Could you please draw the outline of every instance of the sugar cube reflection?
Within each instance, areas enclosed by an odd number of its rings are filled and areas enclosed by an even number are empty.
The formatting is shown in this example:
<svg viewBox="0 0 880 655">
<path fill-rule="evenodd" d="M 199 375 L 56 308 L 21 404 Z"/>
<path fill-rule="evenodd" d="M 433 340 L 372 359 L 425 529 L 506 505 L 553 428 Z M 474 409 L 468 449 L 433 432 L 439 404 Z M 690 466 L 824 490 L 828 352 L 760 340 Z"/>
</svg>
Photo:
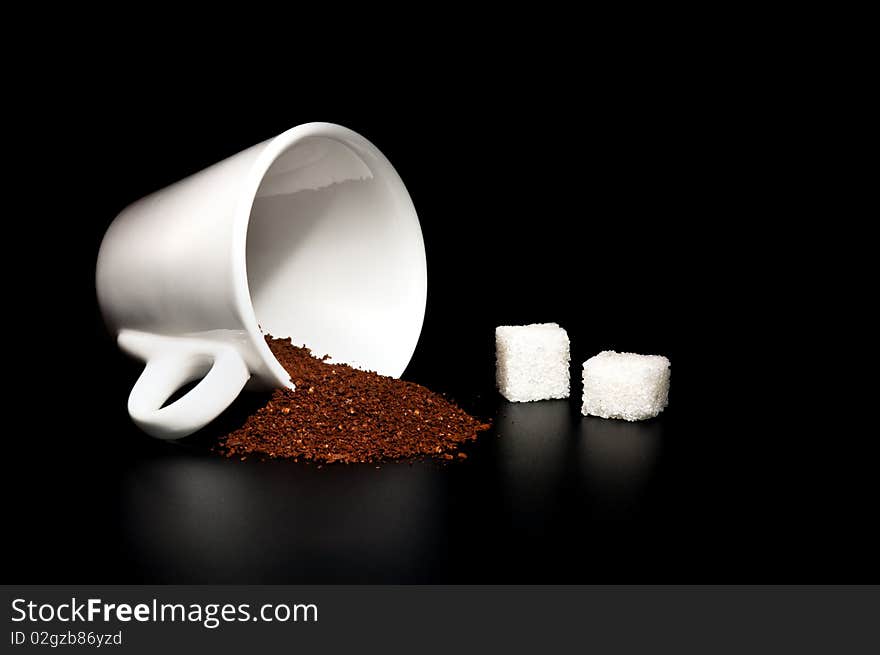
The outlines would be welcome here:
<svg viewBox="0 0 880 655">
<path fill-rule="evenodd" d="M 499 408 L 497 420 L 499 467 L 502 474 L 503 490 L 509 507 L 534 512 L 553 503 L 557 495 L 561 492 L 568 453 L 571 447 L 570 431 L 571 413 L 568 400 L 527 403 L 503 403 Z"/>
<path fill-rule="evenodd" d="M 628 515 L 635 509 L 656 467 L 662 443 L 663 428 L 662 421 L 631 422 L 619 420 L 584 417 L 580 428 L 579 459 L 581 465 L 583 482 L 590 493 L 593 507 L 597 514 L 621 517 Z"/>
</svg>

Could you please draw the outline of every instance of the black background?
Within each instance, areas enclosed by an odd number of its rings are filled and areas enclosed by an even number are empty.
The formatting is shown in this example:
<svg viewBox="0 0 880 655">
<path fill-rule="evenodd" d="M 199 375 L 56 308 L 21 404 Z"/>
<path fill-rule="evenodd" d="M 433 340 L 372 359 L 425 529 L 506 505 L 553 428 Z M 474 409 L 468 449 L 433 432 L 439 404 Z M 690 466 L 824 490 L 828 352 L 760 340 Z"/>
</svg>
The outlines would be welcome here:
<svg viewBox="0 0 880 655">
<path fill-rule="evenodd" d="M 416 79 L 388 59 L 316 83 L 293 72 L 259 78 L 247 71 L 207 80 L 196 66 L 170 80 L 167 69 L 87 66 L 42 84 L 26 134 L 29 154 L 16 196 L 23 198 L 10 259 L 21 260 L 11 294 L 24 313 L 18 336 L 32 339 L 16 349 L 16 422 L 6 433 L 7 581 L 20 583 L 637 582 L 855 582 L 876 579 L 875 495 L 850 466 L 864 461 L 865 436 L 844 430 L 809 431 L 791 417 L 819 410 L 823 380 L 815 380 L 813 394 L 791 397 L 798 377 L 784 353 L 796 337 L 776 319 L 796 287 L 785 267 L 763 268 L 776 206 L 762 201 L 774 140 L 756 155 L 755 127 L 772 131 L 778 117 L 754 118 L 762 97 L 730 93 L 718 68 L 684 69 L 607 60 L 557 75 L 529 66 L 500 68 L 492 57 L 467 65 L 435 68 Z M 94 262 L 103 232 L 121 208 L 143 195 L 301 122 L 337 122 L 364 134 L 390 158 L 410 191 L 422 224 L 428 257 L 429 294 L 423 334 L 405 377 L 446 393 L 496 426 L 469 449 L 466 462 L 339 466 L 225 461 L 207 453 L 212 439 L 260 400 L 245 396 L 218 424 L 178 445 L 153 441 L 130 425 L 124 402 L 140 368 L 117 350 L 101 321 L 94 294 Z M 496 325 L 559 321 L 572 340 L 572 400 L 510 406 L 493 391 L 493 329 Z M 665 354 L 673 364 L 670 406 L 658 419 L 636 425 L 579 416 L 580 363 L 602 349 Z"/>
</svg>

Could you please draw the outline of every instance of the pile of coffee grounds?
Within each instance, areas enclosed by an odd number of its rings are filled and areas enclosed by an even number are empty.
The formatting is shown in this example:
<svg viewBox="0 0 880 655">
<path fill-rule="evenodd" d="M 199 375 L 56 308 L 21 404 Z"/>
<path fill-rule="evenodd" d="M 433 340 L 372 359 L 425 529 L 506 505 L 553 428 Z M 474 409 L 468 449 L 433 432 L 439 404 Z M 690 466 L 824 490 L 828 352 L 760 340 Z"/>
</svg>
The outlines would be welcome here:
<svg viewBox="0 0 880 655">
<path fill-rule="evenodd" d="M 473 417 L 443 397 L 420 385 L 325 361 L 330 357 L 316 358 L 308 348 L 293 346 L 290 338 L 280 340 L 267 335 L 266 340 L 275 357 L 289 373 L 297 389 L 277 389 L 264 406 L 251 415 L 240 428 L 221 438 L 216 450 L 229 457 L 294 458 L 323 463 L 341 462 L 348 463 L 432 457 L 444 459 L 467 458 L 458 448 L 465 442 L 476 439 L 478 432 L 488 429 L 489 425 Z"/>
</svg>

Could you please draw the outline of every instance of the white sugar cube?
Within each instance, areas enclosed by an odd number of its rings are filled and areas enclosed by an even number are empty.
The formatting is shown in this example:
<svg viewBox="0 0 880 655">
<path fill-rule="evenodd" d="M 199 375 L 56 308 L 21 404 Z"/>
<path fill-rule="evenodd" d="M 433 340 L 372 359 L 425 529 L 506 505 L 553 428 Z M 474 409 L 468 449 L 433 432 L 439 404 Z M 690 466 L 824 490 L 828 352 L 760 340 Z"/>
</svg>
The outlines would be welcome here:
<svg viewBox="0 0 880 655">
<path fill-rule="evenodd" d="M 568 398 L 570 391 L 570 362 L 569 339 L 565 330 L 555 323 L 545 323 L 520 326 L 496 326 L 496 381 L 499 391 L 507 400 L 515 402 Z"/>
<path fill-rule="evenodd" d="M 663 356 L 604 351 L 584 362 L 583 368 L 583 414 L 634 421 L 655 417 L 667 406 L 670 381 L 670 361 Z"/>
</svg>

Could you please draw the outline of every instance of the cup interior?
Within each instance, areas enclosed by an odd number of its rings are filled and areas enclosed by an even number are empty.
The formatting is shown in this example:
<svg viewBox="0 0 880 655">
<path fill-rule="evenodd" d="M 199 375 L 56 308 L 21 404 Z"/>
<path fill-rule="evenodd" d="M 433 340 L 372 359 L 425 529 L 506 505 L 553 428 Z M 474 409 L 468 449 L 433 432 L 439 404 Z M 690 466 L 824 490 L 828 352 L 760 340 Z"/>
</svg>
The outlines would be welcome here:
<svg viewBox="0 0 880 655">
<path fill-rule="evenodd" d="M 332 360 L 397 377 L 403 372 L 416 346 L 423 322 L 426 294 L 426 267 L 423 241 L 416 212 L 402 181 L 386 159 L 371 144 L 321 136 L 301 138 L 280 152 L 262 178 L 250 212 L 246 245 L 246 268 L 251 301 L 261 332 L 278 337 L 291 337 L 295 345 L 307 345 L 317 357 L 328 353 Z"/>
</svg>

